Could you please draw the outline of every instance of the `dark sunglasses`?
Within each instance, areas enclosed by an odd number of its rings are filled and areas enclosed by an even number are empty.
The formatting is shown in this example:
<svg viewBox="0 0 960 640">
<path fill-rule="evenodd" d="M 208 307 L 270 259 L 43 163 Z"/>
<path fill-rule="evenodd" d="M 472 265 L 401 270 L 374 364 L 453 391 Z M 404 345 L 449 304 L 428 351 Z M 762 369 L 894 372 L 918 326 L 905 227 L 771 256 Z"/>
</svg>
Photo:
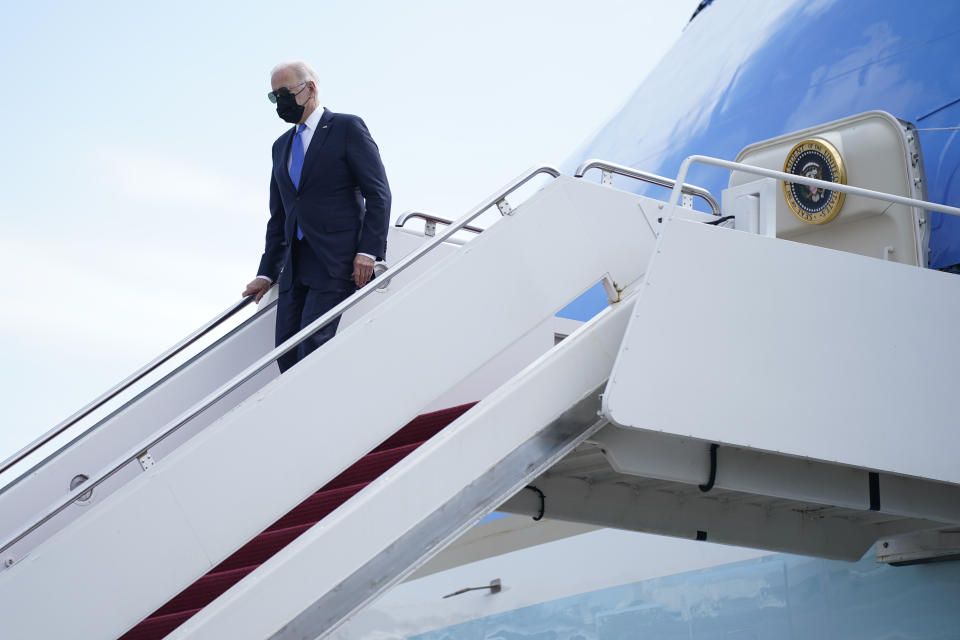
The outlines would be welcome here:
<svg viewBox="0 0 960 640">
<path fill-rule="evenodd" d="M 267 96 L 270 102 L 276 104 L 279 97 L 285 97 L 291 95 L 297 96 L 303 89 L 293 94 L 287 87 L 283 87 L 277 90 L 269 92 Z M 298 87 L 306 85 L 308 81 L 305 81 L 293 86 Z"/>
</svg>

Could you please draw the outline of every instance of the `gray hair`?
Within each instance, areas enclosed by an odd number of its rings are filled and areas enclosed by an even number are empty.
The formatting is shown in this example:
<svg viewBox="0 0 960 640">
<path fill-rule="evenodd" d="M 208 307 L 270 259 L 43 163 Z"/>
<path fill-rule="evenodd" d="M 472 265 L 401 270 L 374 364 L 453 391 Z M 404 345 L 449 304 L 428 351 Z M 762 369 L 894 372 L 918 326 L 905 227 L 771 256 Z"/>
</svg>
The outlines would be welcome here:
<svg viewBox="0 0 960 640">
<path fill-rule="evenodd" d="M 281 63 L 275 66 L 271 72 L 271 76 L 280 71 L 288 68 L 294 71 L 299 82 L 306 82 L 310 81 L 314 82 L 315 86 L 319 89 L 319 78 L 316 72 L 309 64 L 304 61 L 297 60 Z"/>
</svg>

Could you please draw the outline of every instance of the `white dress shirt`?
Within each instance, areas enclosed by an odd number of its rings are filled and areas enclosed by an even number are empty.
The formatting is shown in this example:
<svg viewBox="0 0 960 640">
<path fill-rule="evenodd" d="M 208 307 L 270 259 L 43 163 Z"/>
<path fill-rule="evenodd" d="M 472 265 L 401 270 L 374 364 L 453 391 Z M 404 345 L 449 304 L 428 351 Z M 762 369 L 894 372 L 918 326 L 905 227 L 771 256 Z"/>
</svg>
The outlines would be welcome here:
<svg viewBox="0 0 960 640">
<path fill-rule="evenodd" d="M 309 146 L 324 111 L 323 106 L 318 103 L 316 108 L 308 117 L 304 122 L 305 128 L 299 133 L 303 147 L 304 157 L 305 158 Z M 289 173 L 292 161 L 292 157 L 288 156 L 286 164 Z M 273 281 L 268 277 L 264 275 L 259 275 L 256 277 L 266 280 L 272 284 Z M 375 256 L 361 252 L 357 255 L 364 255 L 372 260 L 376 260 Z M 300 125 L 297 125 L 298 130 Z"/>
</svg>

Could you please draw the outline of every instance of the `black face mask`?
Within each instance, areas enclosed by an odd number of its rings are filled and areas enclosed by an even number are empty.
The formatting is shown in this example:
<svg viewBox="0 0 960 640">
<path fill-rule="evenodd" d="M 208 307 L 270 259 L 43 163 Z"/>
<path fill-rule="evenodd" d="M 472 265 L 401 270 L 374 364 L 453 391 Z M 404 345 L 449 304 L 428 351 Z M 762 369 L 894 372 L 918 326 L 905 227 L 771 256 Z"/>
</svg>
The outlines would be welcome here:
<svg viewBox="0 0 960 640">
<path fill-rule="evenodd" d="M 279 117 L 288 123 L 297 124 L 302 117 L 305 107 L 297 103 L 296 96 L 288 91 L 284 91 L 277 96 L 277 105 L 276 110 Z"/>
</svg>

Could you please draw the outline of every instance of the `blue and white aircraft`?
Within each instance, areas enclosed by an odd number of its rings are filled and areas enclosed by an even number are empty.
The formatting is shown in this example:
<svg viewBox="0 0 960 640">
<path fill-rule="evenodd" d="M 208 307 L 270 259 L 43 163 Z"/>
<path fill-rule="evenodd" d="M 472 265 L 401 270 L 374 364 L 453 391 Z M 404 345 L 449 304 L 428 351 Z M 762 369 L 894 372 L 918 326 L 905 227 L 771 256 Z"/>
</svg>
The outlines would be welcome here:
<svg viewBox="0 0 960 640">
<path fill-rule="evenodd" d="M 954 638 L 960 628 L 960 429 L 953 382 L 960 344 L 948 337 L 960 315 L 960 5 L 952 0 L 703 0 L 677 42 L 617 115 L 561 167 L 535 166 L 455 221 L 417 210 L 404 214 L 391 231 L 387 266 L 373 282 L 278 348 L 272 346 L 277 295 L 240 301 L 0 466 L 0 636 L 14 638 L 597 639 Z M 342 313 L 340 334 L 281 377 L 275 359 Z M 359 389 L 345 372 L 373 361 L 389 386 Z M 503 215 L 484 230 L 470 224 L 491 209 Z"/>
</svg>

